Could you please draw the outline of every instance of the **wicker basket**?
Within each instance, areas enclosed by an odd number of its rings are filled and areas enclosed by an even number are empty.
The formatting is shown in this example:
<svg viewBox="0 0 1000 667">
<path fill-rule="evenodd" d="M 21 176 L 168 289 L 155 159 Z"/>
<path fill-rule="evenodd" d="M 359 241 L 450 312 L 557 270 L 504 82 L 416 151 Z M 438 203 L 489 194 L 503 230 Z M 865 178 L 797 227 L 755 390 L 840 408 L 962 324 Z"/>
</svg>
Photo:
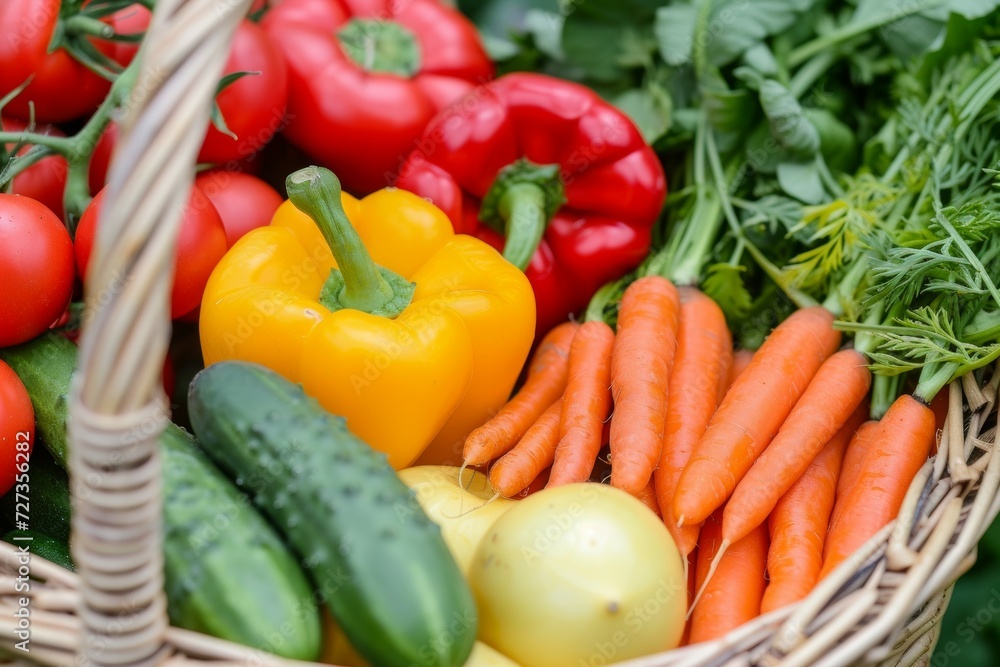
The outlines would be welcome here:
<svg viewBox="0 0 1000 667">
<path fill-rule="evenodd" d="M 31 593 L 17 591 L 18 548 L 0 542 L 0 645 L 10 662 L 22 664 L 136 666 L 211 660 L 220 665 L 304 665 L 242 646 L 167 626 L 162 572 L 160 460 L 156 442 L 168 416 L 159 378 L 168 342 L 168 297 L 176 235 L 201 136 L 233 33 L 251 0 L 159 0 L 140 58 L 141 71 L 122 120 L 122 136 L 115 155 L 89 290 L 79 369 L 70 400 L 71 475 L 74 504 L 72 549 L 79 576 L 35 556 L 30 561 Z M 937 455 L 926 463 L 911 487 L 900 516 L 833 573 L 802 603 L 767 614 L 719 640 L 629 662 L 632 667 L 743 665 L 777 666 L 928 665 L 955 580 L 975 562 L 977 542 L 1000 509 L 1000 456 L 995 456 L 997 396 L 1000 366 L 982 386 L 970 375 L 950 387 L 950 408 Z M 30 652 L 18 650 L 16 610 L 24 596 L 30 596 Z"/>
</svg>

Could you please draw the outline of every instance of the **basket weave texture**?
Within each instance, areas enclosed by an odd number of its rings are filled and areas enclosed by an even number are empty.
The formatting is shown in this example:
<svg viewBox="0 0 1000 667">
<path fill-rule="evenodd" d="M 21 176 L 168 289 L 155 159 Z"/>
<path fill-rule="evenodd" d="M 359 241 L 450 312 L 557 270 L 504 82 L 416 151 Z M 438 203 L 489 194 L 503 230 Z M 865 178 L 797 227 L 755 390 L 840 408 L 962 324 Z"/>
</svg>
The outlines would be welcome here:
<svg viewBox="0 0 1000 667">
<path fill-rule="evenodd" d="M 310 664 L 281 659 L 260 651 L 168 626 L 163 592 L 160 462 L 156 441 L 169 417 L 159 378 L 169 339 L 169 291 L 176 238 L 197 152 L 234 31 L 251 0 L 159 0 L 140 56 L 140 72 L 124 113 L 89 284 L 80 362 L 70 401 L 71 478 L 74 501 L 72 550 L 78 576 L 33 555 L 31 593 L 17 591 L 18 548 L 0 541 L 0 648 L 13 664 L 123 666 L 188 665 L 209 660 L 216 665 L 285 666 Z M 937 454 L 928 461 L 912 484 L 900 515 L 798 604 L 765 615 L 721 639 L 624 663 L 632 667 L 650 667 L 928 665 L 955 580 L 975 562 L 977 542 L 1000 510 L 1000 456 L 996 456 L 999 365 L 985 382 L 970 375 L 950 385 L 950 407 Z M 30 595 L 31 627 L 30 653 L 17 650 L 15 611 L 24 595 Z"/>
</svg>

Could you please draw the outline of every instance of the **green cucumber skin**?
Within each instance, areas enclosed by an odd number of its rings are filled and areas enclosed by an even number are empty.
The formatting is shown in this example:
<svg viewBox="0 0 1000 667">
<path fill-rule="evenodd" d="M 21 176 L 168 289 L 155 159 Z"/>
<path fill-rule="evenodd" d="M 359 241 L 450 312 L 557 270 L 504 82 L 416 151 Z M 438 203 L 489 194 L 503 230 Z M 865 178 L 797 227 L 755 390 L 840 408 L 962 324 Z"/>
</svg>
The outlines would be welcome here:
<svg viewBox="0 0 1000 667">
<path fill-rule="evenodd" d="M 71 557 L 68 543 L 56 539 L 33 530 L 13 530 L 3 536 L 2 540 L 18 547 L 27 547 L 31 555 L 39 556 L 70 571 L 76 571 Z M 31 539 L 17 539 L 26 537 Z"/>
<path fill-rule="evenodd" d="M 264 367 L 242 362 L 219 362 L 198 374 L 189 390 L 189 415 L 206 452 L 245 490 L 300 555 L 312 574 L 318 594 L 326 594 L 330 611 L 355 648 L 376 667 L 457 667 L 465 663 L 475 640 L 477 624 L 475 602 L 436 525 L 425 516 L 411 491 L 401 482 L 382 454 L 377 453 L 346 429 L 343 418 L 331 416 L 297 386 Z"/>
<path fill-rule="evenodd" d="M 227 639 L 293 659 L 315 660 L 320 654 L 322 635 L 319 613 L 310 586 L 302 568 L 274 530 L 230 481 L 205 457 L 190 434 L 169 422 L 159 438 L 163 460 L 164 573 L 169 616 L 173 625 Z M 35 407 L 38 430 L 56 461 L 65 466 L 67 446 L 66 426 L 68 392 L 77 352 L 76 345 L 60 336 L 48 335 L 17 347 L 0 349 L 0 356 L 22 379 Z"/>
<path fill-rule="evenodd" d="M 42 534 L 64 544 L 68 544 L 70 535 L 70 516 L 71 506 L 68 477 L 65 471 L 55 461 L 40 438 L 36 434 L 35 444 L 29 460 L 29 514 L 32 534 Z M 17 509 L 16 494 L 13 489 L 0 499 L 0 512 L 3 524 L 13 531 Z"/>
</svg>

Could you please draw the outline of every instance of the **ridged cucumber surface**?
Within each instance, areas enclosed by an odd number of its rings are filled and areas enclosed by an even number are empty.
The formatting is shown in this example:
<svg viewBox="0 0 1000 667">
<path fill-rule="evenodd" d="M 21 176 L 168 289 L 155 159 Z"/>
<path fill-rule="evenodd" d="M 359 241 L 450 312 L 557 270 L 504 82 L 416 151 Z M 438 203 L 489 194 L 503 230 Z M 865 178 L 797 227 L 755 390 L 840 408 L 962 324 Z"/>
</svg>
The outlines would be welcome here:
<svg viewBox="0 0 1000 667">
<path fill-rule="evenodd" d="M 199 373 L 190 387 L 188 407 L 194 429 L 206 451 L 254 500 L 306 563 L 318 593 L 326 597 L 330 611 L 352 644 L 374 667 L 457 667 L 465 663 L 476 638 L 477 620 L 474 600 L 437 527 L 424 514 L 411 491 L 398 478 L 385 459 L 348 430 L 343 419 L 327 413 L 298 386 L 262 366 L 241 362 L 220 362 Z"/>
<path fill-rule="evenodd" d="M 318 609 L 301 566 L 274 530 L 241 492 L 205 457 L 190 434 L 169 422 L 160 438 L 163 461 L 165 587 L 171 624 L 237 642 L 290 658 L 312 660 L 320 654 L 321 629 Z M 67 466 L 67 398 L 78 349 L 73 343 L 53 333 L 20 346 L 0 349 L 0 357 L 13 368 L 26 386 L 35 410 L 38 433 L 58 464 Z"/>
</svg>

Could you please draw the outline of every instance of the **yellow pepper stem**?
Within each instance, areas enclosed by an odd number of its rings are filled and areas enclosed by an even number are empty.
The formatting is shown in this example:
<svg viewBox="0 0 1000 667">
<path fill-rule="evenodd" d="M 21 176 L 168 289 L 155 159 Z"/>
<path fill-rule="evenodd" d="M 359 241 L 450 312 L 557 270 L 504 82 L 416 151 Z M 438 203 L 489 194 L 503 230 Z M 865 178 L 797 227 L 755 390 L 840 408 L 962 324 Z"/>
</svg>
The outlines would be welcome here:
<svg viewBox="0 0 1000 667">
<path fill-rule="evenodd" d="M 287 193 L 294 206 L 314 220 L 326 240 L 336 260 L 338 269 L 331 271 L 318 301 L 332 312 L 343 309 L 351 309 L 389 318 L 395 318 L 410 304 L 415 285 L 390 270 L 375 264 L 346 214 L 341 201 L 341 184 L 334 173 L 322 167 L 311 166 L 290 174 L 286 180 Z"/>
</svg>

